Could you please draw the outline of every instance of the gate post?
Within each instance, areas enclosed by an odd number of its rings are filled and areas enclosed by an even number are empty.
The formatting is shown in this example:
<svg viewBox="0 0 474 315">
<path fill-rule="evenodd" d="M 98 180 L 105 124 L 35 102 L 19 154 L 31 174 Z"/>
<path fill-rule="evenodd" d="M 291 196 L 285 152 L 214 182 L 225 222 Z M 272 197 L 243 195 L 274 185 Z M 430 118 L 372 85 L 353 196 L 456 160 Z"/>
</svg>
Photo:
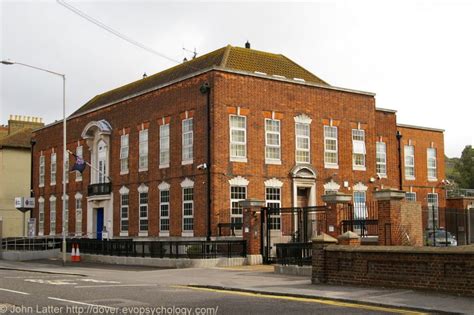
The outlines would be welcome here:
<svg viewBox="0 0 474 315">
<path fill-rule="evenodd" d="M 247 199 L 239 202 L 243 209 L 243 238 L 246 242 L 247 250 L 247 265 L 253 265 L 262 264 L 263 260 L 261 243 L 262 241 L 261 228 L 261 209 L 265 206 L 265 202 L 260 200 L 254 199 Z"/>
<path fill-rule="evenodd" d="M 399 229 L 400 229 L 401 215 L 401 200 L 405 198 L 405 192 L 400 190 L 392 189 L 383 189 L 374 192 L 374 197 L 377 201 L 378 213 L 378 245 L 402 245 L 402 241 Z"/>
<path fill-rule="evenodd" d="M 327 229 L 328 230 L 324 232 L 335 238 L 341 234 L 338 230 L 342 220 L 341 215 L 341 211 L 344 206 L 352 201 L 352 195 L 351 195 L 338 192 L 333 194 L 327 194 L 322 196 L 322 200 L 326 203 L 328 207 L 328 211 L 326 213 Z"/>
</svg>

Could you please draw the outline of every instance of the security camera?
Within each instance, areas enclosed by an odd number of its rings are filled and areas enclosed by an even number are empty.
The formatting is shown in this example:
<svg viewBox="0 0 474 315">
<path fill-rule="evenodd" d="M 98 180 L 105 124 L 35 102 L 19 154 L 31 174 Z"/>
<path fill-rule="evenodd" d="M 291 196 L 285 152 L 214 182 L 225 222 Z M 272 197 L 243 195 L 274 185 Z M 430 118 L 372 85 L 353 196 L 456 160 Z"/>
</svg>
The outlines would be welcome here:
<svg viewBox="0 0 474 315">
<path fill-rule="evenodd" d="M 207 164 L 205 163 L 201 164 L 200 163 L 197 167 L 198 170 L 203 170 L 207 169 Z"/>
<path fill-rule="evenodd" d="M 381 178 L 383 177 L 379 174 L 377 174 L 377 180 L 383 179 Z"/>
</svg>

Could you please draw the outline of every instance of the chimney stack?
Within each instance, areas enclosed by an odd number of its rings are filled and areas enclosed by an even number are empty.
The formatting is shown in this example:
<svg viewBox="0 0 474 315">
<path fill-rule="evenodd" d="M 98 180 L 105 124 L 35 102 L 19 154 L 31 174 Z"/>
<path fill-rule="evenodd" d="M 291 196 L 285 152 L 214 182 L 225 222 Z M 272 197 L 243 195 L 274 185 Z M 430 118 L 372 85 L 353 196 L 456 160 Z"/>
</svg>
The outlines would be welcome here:
<svg viewBox="0 0 474 315">
<path fill-rule="evenodd" d="M 250 49 L 251 47 L 251 46 L 248 40 L 247 41 L 245 44 L 245 48 Z"/>
</svg>

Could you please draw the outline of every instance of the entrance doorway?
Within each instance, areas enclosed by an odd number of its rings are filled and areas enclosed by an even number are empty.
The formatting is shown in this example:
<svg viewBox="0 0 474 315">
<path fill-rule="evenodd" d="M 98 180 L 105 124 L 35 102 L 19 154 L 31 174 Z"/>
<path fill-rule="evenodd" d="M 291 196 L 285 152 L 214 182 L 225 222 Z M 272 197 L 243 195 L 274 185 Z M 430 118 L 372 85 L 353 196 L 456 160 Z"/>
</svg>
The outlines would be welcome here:
<svg viewBox="0 0 474 315">
<path fill-rule="evenodd" d="M 97 208 L 96 211 L 96 239 L 98 240 L 102 240 L 102 235 L 104 224 L 104 209 L 102 208 Z"/>
<path fill-rule="evenodd" d="M 306 187 L 298 187 L 297 190 L 297 207 L 308 207 L 309 200 L 309 196 L 310 188 Z"/>
</svg>

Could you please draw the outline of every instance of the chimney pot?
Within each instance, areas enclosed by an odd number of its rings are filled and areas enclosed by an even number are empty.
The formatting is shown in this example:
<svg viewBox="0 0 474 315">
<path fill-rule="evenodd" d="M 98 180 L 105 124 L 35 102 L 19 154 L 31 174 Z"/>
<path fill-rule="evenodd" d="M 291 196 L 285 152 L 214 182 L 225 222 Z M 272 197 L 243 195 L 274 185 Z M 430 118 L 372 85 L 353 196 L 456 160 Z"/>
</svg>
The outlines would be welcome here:
<svg viewBox="0 0 474 315">
<path fill-rule="evenodd" d="M 245 44 L 245 48 L 250 49 L 251 47 L 251 46 L 248 40 L 247 41 Z"/>
</svg>

